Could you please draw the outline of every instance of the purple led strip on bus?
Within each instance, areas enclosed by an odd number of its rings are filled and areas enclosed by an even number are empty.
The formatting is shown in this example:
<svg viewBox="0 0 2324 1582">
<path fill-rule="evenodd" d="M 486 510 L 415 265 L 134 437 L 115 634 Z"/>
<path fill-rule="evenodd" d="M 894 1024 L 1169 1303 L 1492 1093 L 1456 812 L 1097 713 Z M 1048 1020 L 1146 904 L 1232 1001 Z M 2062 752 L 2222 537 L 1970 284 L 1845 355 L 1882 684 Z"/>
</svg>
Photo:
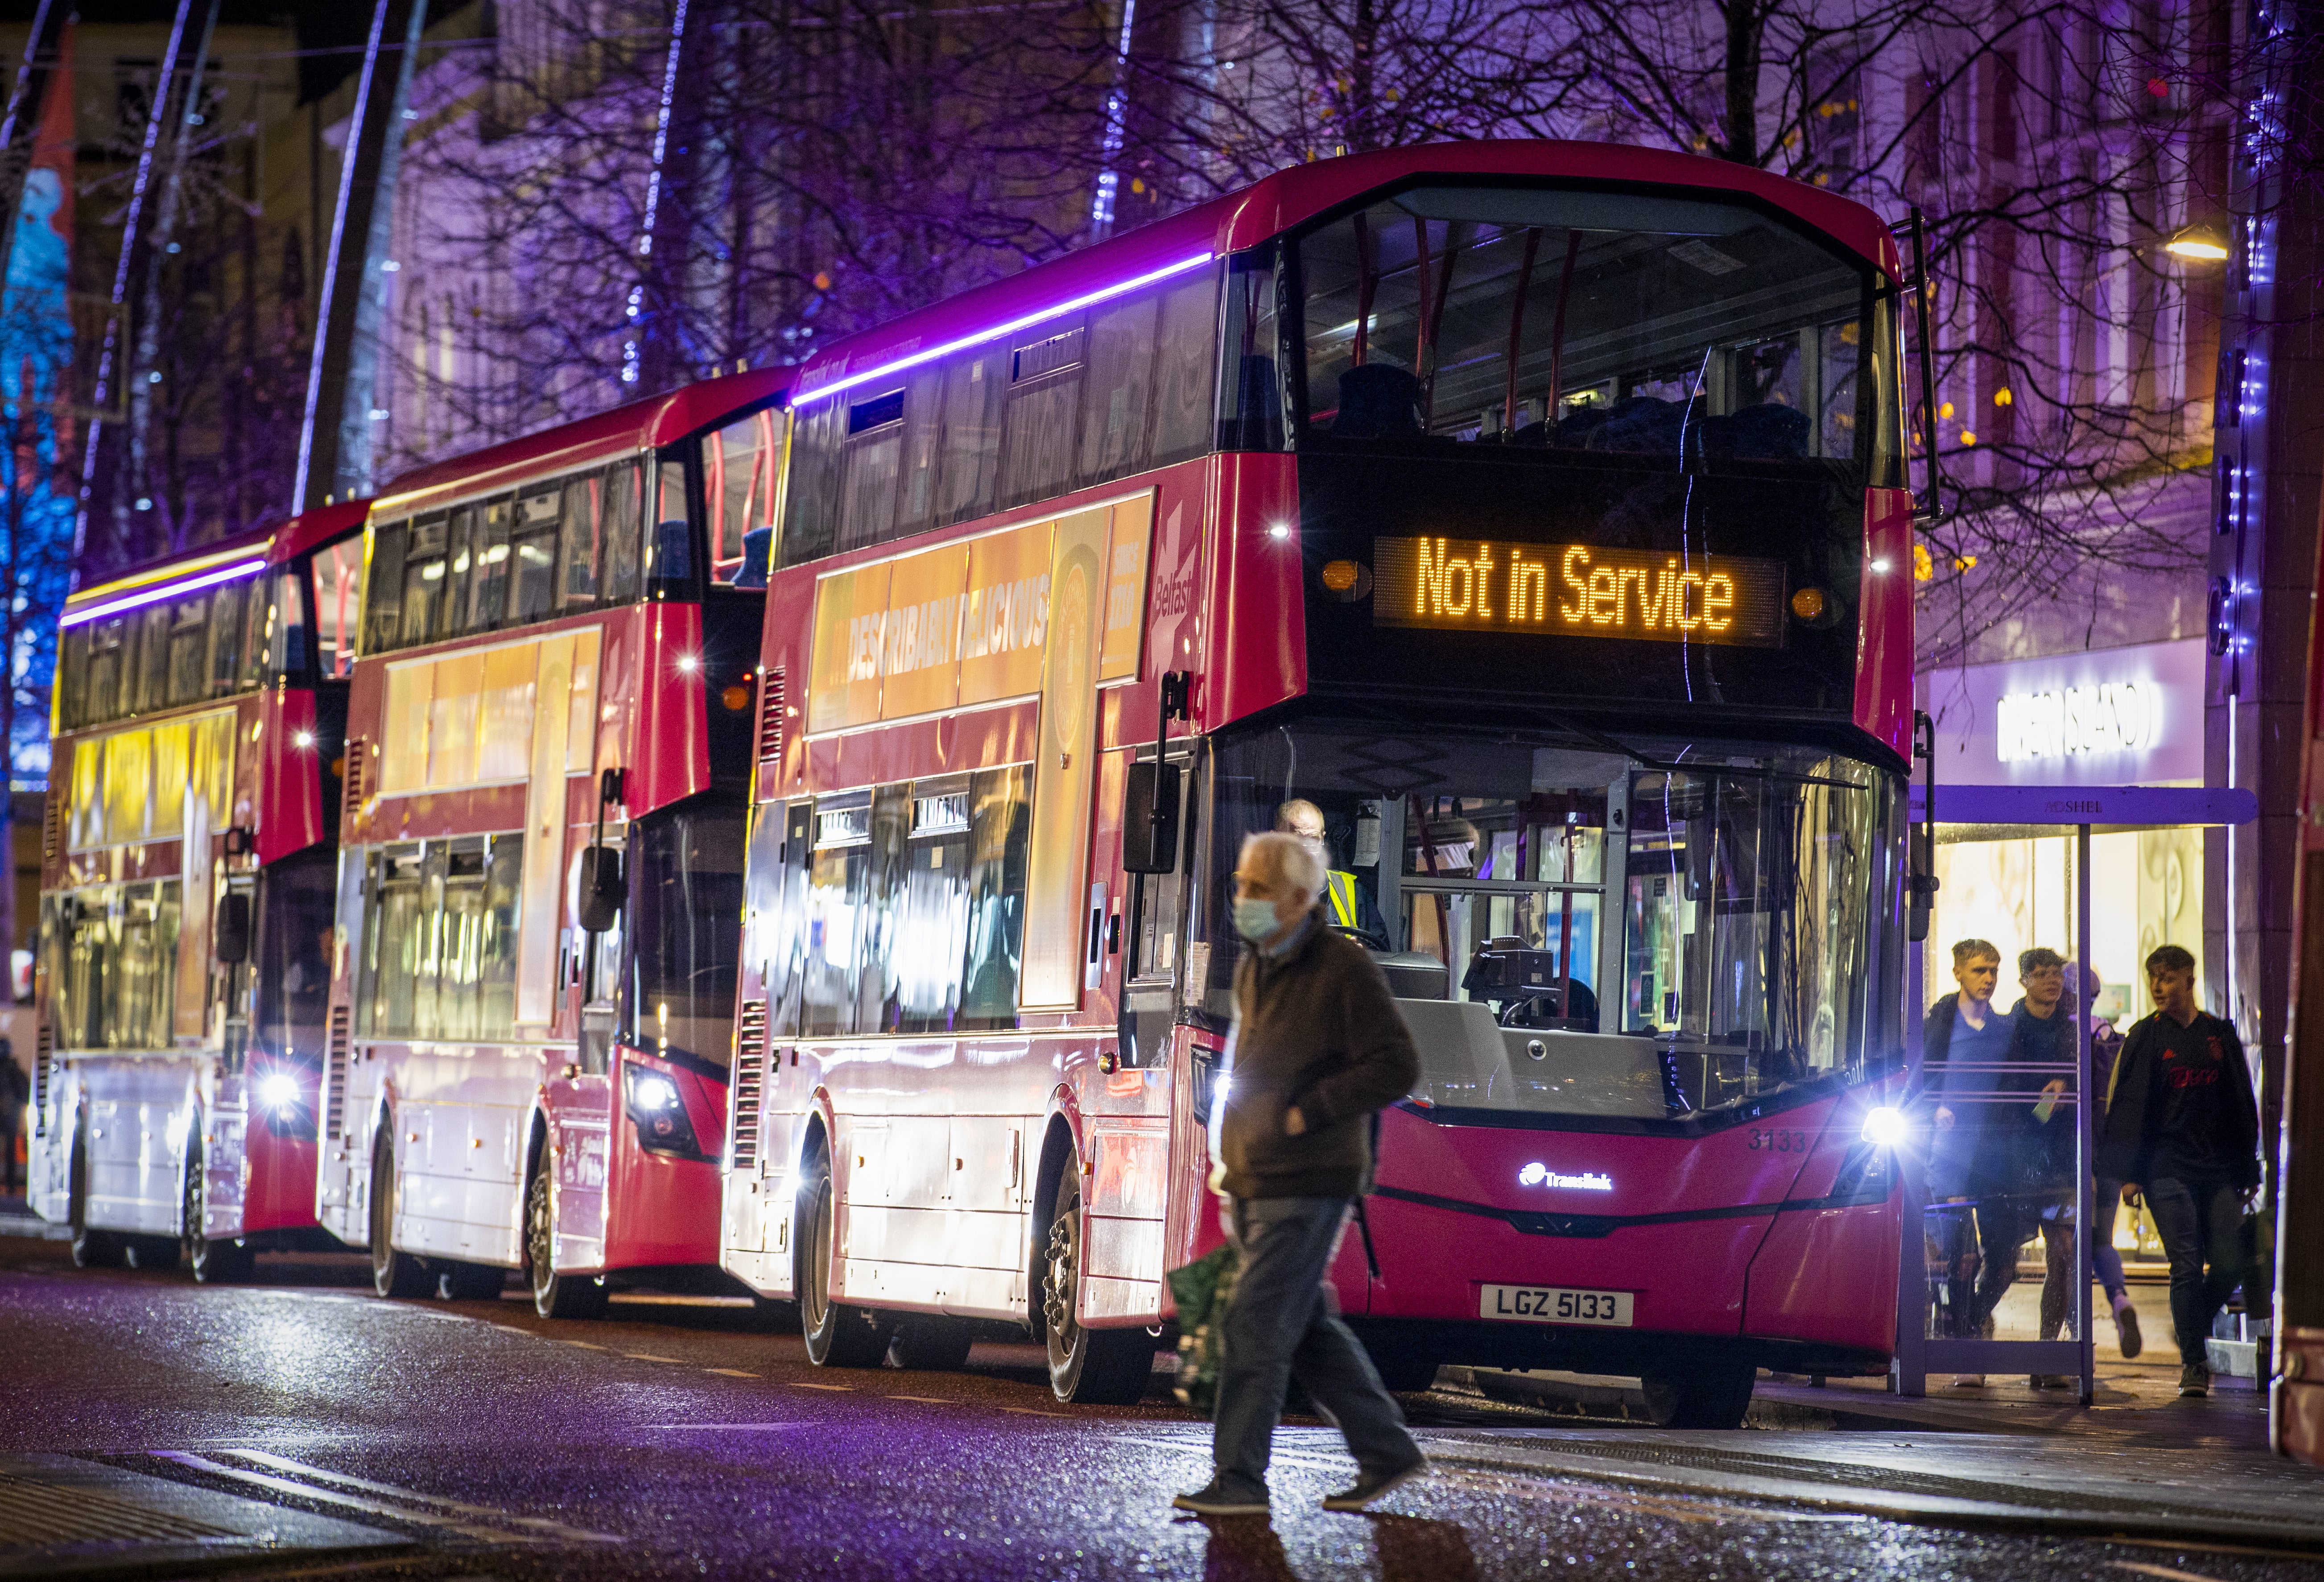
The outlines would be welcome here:
<svg viewBox="0 0 2324 1582">
<path fill-rule="evenodd" d="M 68 628 L 100 618 L 130 611 L 179 595 L 238 579 L 264 571 L 267 562 L 263 560 L 250 560 L 186 579 L 163 584 L 109 601 L 67 613 L 60 622 L 60 628 Z"/>
<path fill-rule="evenodd" d="M 793 410 L 845 390 L 888 376 L 964 349 L 998 338 L 1055 317 L 1117 297 L 1158 281 L 1209 264 L 1217 255 L 1206 251 L 942 344 L 835 380 L 829 384 L 792 396 Z"/>
</svg>

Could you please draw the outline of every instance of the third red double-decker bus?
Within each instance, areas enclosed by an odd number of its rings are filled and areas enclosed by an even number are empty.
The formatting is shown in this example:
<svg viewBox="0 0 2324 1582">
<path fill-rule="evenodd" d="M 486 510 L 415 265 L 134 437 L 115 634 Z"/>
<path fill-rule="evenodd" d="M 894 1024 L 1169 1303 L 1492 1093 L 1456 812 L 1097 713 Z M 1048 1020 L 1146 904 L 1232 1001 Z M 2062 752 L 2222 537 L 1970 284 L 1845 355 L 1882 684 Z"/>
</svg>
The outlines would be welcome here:
<svg viewBox="0 0 2324 1582">
<path fill-rule="evenodd" d="M 61 619 L 53 708 L 54 771 L 44 825 L 31 1202 L 38 1213 L 71 1223 L 76 1262 L 174 1265 L 182 1252 L 201 1281 L 247 1277 L 259 1250 L 329 1244 L 315 1225 L 316 1124 L 333 903 L 337 792 L 363 503 L 318 510 L 171 558 L 73 596 Z"/>
<path fill-rule="evenodd" d="M 369 1251 L 381 1294 L 489 1294 L 522 1269 L 543 1314 L 581 1316 L 602 1309 L 608 1279 L 715 1264 L 743 837 L 764 565 L 780 469 L 784 373 L 724 377 L 404 476 L 373 504 L 365 539 L 363 606 L 350 710 L 318 1210 L 326 1226 Z"/>
<path fill-rule="evenodd" d="M 1331 920 L 1374 950 L 1419 1045 L 1425 1075 L 1381 1123 L 1377 1187 L 1334 1268 L 1341 1304 L 1401 1388 L 1452 1361 L 1637 1374 L 1664 1421 L 1739 1421 L 1757 1368 L 1880 1372 L 1893 1346 L 1898 1221 L 1879 1101 L 1902 1073 L 1912 498 L 1904 487 L 1896 248 L 1877 216 L 1832 194 L 1704 158 L 1583 144 L 1474 143 L 1320 162 L 816 353 L 794 389 L 791 470 L 770 590 L 723 1261 L 761 1293 L 797 1296 L 816 1362 L 956 1360 L 984 1322 L 1017 1324 L 1044 1341 L 1061 1398 L 1123 1399 L 1146 1388 L 1168 1269 L 1215 1242 L 1204 1142 L 1231 1030 L 1231 871 L 1250 832 L 1321 831 Z"/>
</svg>

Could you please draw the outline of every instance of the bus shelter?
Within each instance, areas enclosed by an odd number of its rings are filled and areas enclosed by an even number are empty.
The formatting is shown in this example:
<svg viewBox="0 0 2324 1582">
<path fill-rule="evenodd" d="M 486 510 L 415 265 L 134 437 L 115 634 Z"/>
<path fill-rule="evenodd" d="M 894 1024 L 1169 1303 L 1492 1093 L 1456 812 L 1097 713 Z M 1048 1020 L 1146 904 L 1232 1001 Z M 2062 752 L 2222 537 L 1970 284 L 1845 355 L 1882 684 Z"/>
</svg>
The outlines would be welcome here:
<svg viewBox="0 0 2324 1582">
<path fill-rule="evenodd" d="M 2006 1039 L 1964 1039 L 1956 1027 L 1947 1059 L 1924 1061 L 1923 1020 L 1933 1002 L 1956 990 L 1939 935 L 1907 957 L 1908 1142 L 1900 1150 L 1903 1201 L 1894 1388 L 1902 1396 L 1923 1395 L 1930 1374 L 2046 1375 L 2075 1382 L 2080 1404 L 2091 1402 L 2095 1379 L 2092 1291 L 2095 1242 L 2083 1226 L 2108 1235 L 2116 1217 L 2094 1202 L 2091 1005 L 2085 985 L 2093 953 L 2093 837 L 2115 834 L 2243 825 L 2256 817 L 2255 797 L 2240 788 L 1941 786 L 1914 786 L 1910 816 L 1917 826 L 1932 821 L 1937 846 L 2069 837 L 2061 878 L 2070 920 L 2066 994 L 2056 1014 L 2065 1018 L 2038 1059 L 2008 1050 Z M 2037 1339 L 1994 1338 L 1993 1308 L 2014 1278 L 2018 1245 L 2038 1235 L 2047 1259 L 2068 1259 L 2070 1292 L 2061 1312 L 2053 1292 Z M 2002 960 L 1987 1026 L 2005 1025 L 2017 990 L 2015 963 Z M 2009 1277 L 1997 1275 L 1995 1259 L 2009 1260 Z"/>
</svg>

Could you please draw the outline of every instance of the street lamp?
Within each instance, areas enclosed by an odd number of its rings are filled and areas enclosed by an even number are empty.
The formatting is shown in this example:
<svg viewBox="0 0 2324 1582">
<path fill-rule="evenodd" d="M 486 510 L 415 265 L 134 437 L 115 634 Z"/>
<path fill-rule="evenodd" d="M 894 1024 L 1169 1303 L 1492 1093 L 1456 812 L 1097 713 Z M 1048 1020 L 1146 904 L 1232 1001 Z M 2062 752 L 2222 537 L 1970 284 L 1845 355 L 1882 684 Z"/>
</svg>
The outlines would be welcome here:
<svg viewBox="0 0 2324 1582">
<path fill-rule="evenodd" d="M 2230 255 L 2229 247 L 2216 231 L 2201 225 L 2191 225 L 2176 231 L 2164 245 L 2164 251 L 2175 256 L 2191 261 L 2208 263 L 2225 262 Z"/>
</svg>

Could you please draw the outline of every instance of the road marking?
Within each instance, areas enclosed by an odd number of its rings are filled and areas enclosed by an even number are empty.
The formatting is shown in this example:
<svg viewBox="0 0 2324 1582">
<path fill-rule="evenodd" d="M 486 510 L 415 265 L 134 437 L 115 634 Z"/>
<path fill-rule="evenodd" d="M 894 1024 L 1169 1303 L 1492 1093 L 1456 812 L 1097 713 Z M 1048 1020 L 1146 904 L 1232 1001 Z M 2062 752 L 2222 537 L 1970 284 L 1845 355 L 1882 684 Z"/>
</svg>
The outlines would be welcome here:
<svg viewBox="0 0 2324 1582">
<path fill-rule="evenodd" d="M 1062 1418 L 1070 1415 L 1062 1413 L 1019 1407 L 1004 1406 L 1001 1408 L 1003 1411 L 1024 1415 L 1033 1415 L 1054 1418 Z"/>
<path fill-rule="evenodd" d="M 775 1422 L 737 1423 L 662 1423 L 641 1425 L 643 1429 L 650 1430 L 710 1431 L 765 1431 L 794 1429 L 807 1425 L 795 1422 Z"/>
<path fill-rule="evenodd" d="M 2218 1582 L 2218 1579 L 2204 1575 L 2148 1563 L 2116 1560 L 2107 1563 L 2115 1568 L 2164 1579 L 2168 1582 Z"/>
<path fill-rule="evenodd" d="M 601 1351 L 608 1351 L 610 1347 L 599 1344 L 576 1340 L 564 1340 L 562 1344 L 579 1348 Z"/>
<path fill-rule="evenodd" d="M 622 1355 L 632 1360 L 642 1360 L 659 1364 L 681 1365 L 683 1360 L 652 1354 L 641 1354 L 629 1353 Z"/>
<path fill-rule="evenodd" d="M 518 1516 L 498 1509 L 469 1503 L 330 1470 L 260 1450 L 236 1449 L 227 1453 L 283 1472 L 299 1474 L 330 1484 L 384 1496 L 425 1503 L 466 1514 L 498 1520 L 567 1538 L 595 1541 L 622 1541 L 613 1535 L 572 1527 L 549 1519 Z"/>
<path fill-rule="evenodd" d="M 706 1368 L 703 1371 L 710 1374 L 740 1378 L 754 1378 L 761 1376 L 755 1373 L 728 1368 Z"/>
<path fill-rule="evenodd" d="M 794 1381 L 795 1387 L 833 1392 L 851 1392 L 854 1387 L 840 1384 L 816 1383 Z"/>
<path fill-rule="evenodd" d="M 889 1394 L 889 1399 L 924 1403 L 946 1404 L 957 1403 L 949 1398 L 939 1398 L 904 1394 Z"/>
<path fill-rule="evenodd" d="M 233 1467 L 190 1452 L 159 1451 L 156 1457 L 201 1472 L 318 1503 L 446 1531 L 493 1542 L 527 1542 L 525 1535 L 472 1522 L 462 1522 L 327 1490 L 290 1479 Z"/>
<path fill-rule="evenodd" d="M 530 1336 L 533 1332 L 520 1327 L 494 1322 L 490 1324 L 491 1327 L 509 1333 L 524 1336 Z"/>
</svg>

